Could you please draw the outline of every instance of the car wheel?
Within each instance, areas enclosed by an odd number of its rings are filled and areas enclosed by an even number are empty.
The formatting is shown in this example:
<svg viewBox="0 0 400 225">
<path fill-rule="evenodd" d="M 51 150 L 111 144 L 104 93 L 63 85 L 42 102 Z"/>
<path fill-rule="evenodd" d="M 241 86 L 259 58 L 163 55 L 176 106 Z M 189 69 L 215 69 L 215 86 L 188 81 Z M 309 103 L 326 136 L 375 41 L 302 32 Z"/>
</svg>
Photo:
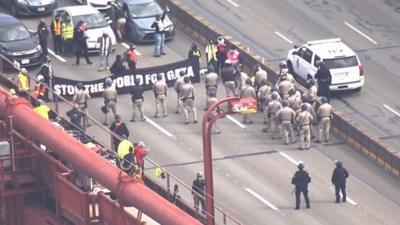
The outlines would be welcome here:
<svg viewBox="0 0 400 225">
<path fill-rule="evenodd" d="M 354 92 L 360 92 L 362 88 L 363 87 L 359 87 L 359 88 L 354 89 Z"/>
<path fill-rule="evenodd" d="M 16 5 L 12 4 L 14 5 L 11 5 L 11 14 L 16 17 L 20 16 L 19 15 L 18 9 L 17 9 Z"/>
</svg>

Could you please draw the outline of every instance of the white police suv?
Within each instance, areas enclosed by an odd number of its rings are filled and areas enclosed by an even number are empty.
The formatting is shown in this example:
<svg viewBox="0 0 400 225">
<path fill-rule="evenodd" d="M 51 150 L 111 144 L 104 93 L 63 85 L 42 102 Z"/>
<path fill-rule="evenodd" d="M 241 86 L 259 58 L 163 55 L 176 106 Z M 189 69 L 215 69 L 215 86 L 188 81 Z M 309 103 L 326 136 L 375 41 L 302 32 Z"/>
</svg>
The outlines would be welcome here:
<svg viewBox="0 0 400 225">
<path fill-rule="evenodd" d="M 343 43 L 339 37 L 334 39 L 330 39 L 310 41 L 298 47 L 296 46 L 288 52 L 287 61 L 287 65 L 290 72 L 294 75 L 297 80 L 304 81 L 314 77 L 318 69 L 317 65 L 319 61 L 323 61 L 330 70 L 332 77 L 332 82 L 330 88 L 332 91 L 345 90 L 353 90 L 360 91 L 364 83 L 364 69 L 356 53 Z"/>
</svg>

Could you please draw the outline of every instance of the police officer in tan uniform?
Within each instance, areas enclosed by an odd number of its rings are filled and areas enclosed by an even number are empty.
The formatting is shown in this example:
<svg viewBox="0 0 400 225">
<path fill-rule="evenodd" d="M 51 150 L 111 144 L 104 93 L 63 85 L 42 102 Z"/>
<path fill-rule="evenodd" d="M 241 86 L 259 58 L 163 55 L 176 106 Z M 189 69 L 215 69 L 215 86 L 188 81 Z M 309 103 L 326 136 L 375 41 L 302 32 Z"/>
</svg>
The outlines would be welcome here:
<svg viewBox="0 0 400 225">
<path fill-rule="evenodd" d="M 296 118 L 296 114 L 294 110 L 289 107 L 289 103 L 287 100 L 283 100 L 282 104 L 284 108 L 279 109 L 276 114 L 277 120 L 279 121 L 283 135 L 285 143 L 287 146 L 289 143 L 289 137 L 290 135 L 291 142 L 294 143 L 295 139 L 293 129 L 293 124 Z"/>
<path fill-rule="evenodd" d="M 181 92 L 181 96 L 183 104 L 183 107 L 185 115 L 185 124 L 189 124 L 189 113 L 192 113 L 193 115 L 193 123 L 197 123 L 197 114 L 196 109 L 194 103 L 195 97 L 194 88 L 190 81 L 189 77 L 185 77 L 184 80 L 184 84 L 182 85 Z"/>
<path fill-rule="evenodd" d="M 262 85 L 262 81 L 265 80 L 267 81 L 267 78 L 268 76 L 266 71 L 262 69 L 261 65 L 256 65 L 255 80 L 256 91 L 257 90 L 259 90 Z"/>
<path fill-rule="evenodd" d="M 311 129 L 310 129 L 312 121 L 313 121 L 313 117 L 310 112 L 307 111 L 307 105 L 303 104 L 301 107 L 301 111 L 302 110 L 296 119 L 299 125 L 300 133 L 300 145 L 299 149 L 302 150 L 308 150 L 310 147 L 310 143 Z"/>
<path fill-rule="evenodd" d="M 256 99 L 256 93 L 254 87 L 252 86 L 252 82 L 250 78 L 247 78 L 246 82 L 245 80 L 245 84 L 240 91 L 240 98 L 252 98 Z M 243 113 L 242 116 L 242 123 L 246 123 L 251 124 L 252 122 L 252 121 L 249 114 L 245 113 Z"/>
<path fill-rule="evenodd" d="M 116 106 L 117 100 L 117 92 L 115 87 L 112 82 L 111 78 L 107 78 L 105 82 L 106 86 L 106 87 L 103 93 L 103 97 L 105 105 L 106 110 L 105 113 L 105 119 L 103 124 L 106 125 L 108 125 L 108 112 L 111 110 L 114 116 L 114 119 L 117 114 L 117 104 Z"/>
<path fill-rule="evenodd" d="M 289 96 L 289 90 L 293 87 L 293 83 L 287 79 L 287 78 L 286 74 L 282 74 L 276 88 L 278 91 L 280 95 L 283 100 L 287 100 Z"/>
<path fill-rule="evenodd" d="M 209 94 L 208 92 L 207 101 L 207 111 L 209 107 L 218 101 L 218 99 L 216 97 L 216 92 L 210 92 Z M 215 132 L 218 134 L 222 132 L 221 131 L 218 126 L 217 123 L 218 119 L 217 122 L 216 120 L 213 126 L 215 128 Z M 215 114 L 219 113 L 218 112 L 218 108 L 212 112 Z"/>
<path fill-rule="evenodd" d="M 179 73 L 179 77 L 176 80 L 174 86 L 175 92 L 176 90 L 177 98 L 177 107 L 175 113 L 179 115 L 182 110 L 182 99 L 180 93 L 181 95 L 181 90 L 182 86 L 184 83 L 184 79 L 185 75 L 186 75 L 184 71 L 180 71 Z"/>
<path fill-rule="evenodd" d="M 157 118 L 159 117 L 160 109 L 159 110 L 160 106 L 162 109 L 163 117 L 168 117 L 166 104 L 167 90 L 167 86 L 166 82 L 161 78 L 163 78 L 162 74 L 157 74 L 157 80 L 154 84 L 152 89 L 154 94 L 155 100 L 155 107 L 156 111 L 154 117 Z"/>
<path fill-rule="evenodd" d="M 312 108 L 312 114 L 315 118 L 315 105 L 317 98 L 317 88 L 313 79 L 309 79 L 307 82 L 308 89 L 307 90 L 306 94 L 307 98 L 307 102 L 309 102 L 311 104 Z"/>
<path fill-rule="evenodd" d="M 73 103 L 76 104 L 77 104 L 78 108 L 79 109 L 85 113 L 83 121 L 84 124 L 83 127 L 88 127 L 92 124 L 90 124 L 87 116 L 88 114 L 88 99 L 90 99 L 90 96 L 88 91 L 84 88 L 82 83 L 80 82 L 78 82 L 76 86 L 75 95 L 74 93 L 73 99 Z"/>
<path fill-rule="evenodd" d="M 319 125 L 319 134 L 317 142 L 320 143 L 324 138 L 324 141 L 328 142 L 329 140 L 329 131 L 330 127 L 331 119 L 332 108 L 328 101 L 326 97 L 321 97 L 321 104 L 318 109 L 316 114 L 319 122 L 318 127 Z"/>
<path fill-rule="evenodd" d="M 301 108 L 304 104 L 305 106 L 307 111 L 314 117 L 314 109 L 312 105 L 308 102 L 307 95 L 308 94 L 304 93 L 301 96 L 302 103 L 301 104 Z M 310 130 L 311 138 L 315 138 L 315 134 L 314 127 L 312 126 L 310 126 Z M 300 110 L 301 111 L 296 114 L 298 114 L 302 111 Z"/>
<path fill-rule="evenodd" d="M 265 79 L 260 82 L 260 86 L 258 90 L 257 96 L 258 98 L 259 104 L 263 112 L 264 120 L 264 124 L 267 124 L 268 118 L 268 114 L 266 109 L 269 101 L 269 97 L 271 93 L 272 89 L 272 88 L 268 83 L 266 79 Z"/>
<path fill-rule="evenodd" d="M 278 94 L 274 92 L 274 93 L 271 94 L 271 100 L 268 104 L 266 109 L 268 114 L 268 118 L 267 129 L 262 130 L 265 132 L 269 131 L 268 130 L 268 127 L 270 127 L 272 131 L 271 135 L 272 139 L 276 139 L 277 138 L 275 137 L 280 135 L 279 124 L 279 122 L 276 117 L 276 113 L 279 109 L 283 108 L 282 107 L 281 103 L 278 98 Z"/>
<path fill-rule="evenodd" d="M 205 77 L 205 84 L 206 92 L 206 96 L 209 97 L 210 95 L 210 93 L 215 93 L 215 97 L 217 92 L 218 86 L 218 75 L 215 71 L 214 67 L 210 66 L 208 69 L 208 72 Z M 207 110 L 208 106 L 208 98 L 206 103 L 207 107 L 204 109 Z"/>
<path fill-rule="evenodd" d="M 291 88 L 289 91 L 289 96 L 288 101 L 290 109 L 291 108 L 297 113 L 299 113 L 301 110 L 301 106 L 302 100 L 301 102 L 301 97 L 300 95 L 295 92 L 297 92 L 295 88 Z"/>
</svg>

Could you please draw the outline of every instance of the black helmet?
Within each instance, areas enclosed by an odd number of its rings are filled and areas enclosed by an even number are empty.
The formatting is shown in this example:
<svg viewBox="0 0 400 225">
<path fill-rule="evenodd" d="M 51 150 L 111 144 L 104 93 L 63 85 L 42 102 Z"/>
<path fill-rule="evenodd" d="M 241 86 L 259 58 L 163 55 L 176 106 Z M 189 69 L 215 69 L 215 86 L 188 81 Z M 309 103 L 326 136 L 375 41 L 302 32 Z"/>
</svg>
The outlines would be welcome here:
<svg viewBox="0 0 400 225">
<path fill-rule="evenodd" d="M 268 84 L 268 83 L 267 79 L 262 79 L 260 83 L 262 84 L 260 85 L 264 85 Z"/>
<path fill-rule="evenodd" d="M 187 83 L 191 82 L 190 81 L 190 78 L 187 76 L 184 77 L 184 82 Z"/>
<path fill-rule="evenodd" d="M 304 167 L 304 163 L 301 161 L 299 161 L 297 165 L 297 166 L 299 169 L 303 169 Z"/>
<path fill-rule="evenodd" d="M 282 69 L 287 68 L 287 65 L 285 61 L 281 61 L 279 65 L 279 68 Z"/>
<path fill-rule="evenodd" d="M 307 102 L 307 96 L 304 92 L 301 96 L 302 103 L 303 102 Z"/>
<path fill-rule="evenodd" d="M 274 100 L 275 100 L 279 97 L 278 96 L 275 92 L 271 94 L 271 98 Z"/>
<path fill-rule="evenodd" d="M 286 100 L 285 99 L 282 103 L 282 106 L 285 107 L 289 106 L 289 102 Z"/>
<path fill-rule="evenodd" d="M 290 96 L 294 95 L 296 93 L 296 89 L 294 88 L 290 88 L 288 93 L 289 93 Z"/>
<path fill-rule="evenodd" d="M 83 84 L 80 82 L 79 81 L 76 85 L 77 89 L 80 90 L 83 88 Z"/>
<path fill-rule="evenodd" d="M 306 111 L 308 108 L 306 104 L 302 104 L 301 106 L 301 110 L 304 111 Z"/>
<path fill-rule="evenodd" d="M 322 104 L 329 102 L 328 101 L 326 97 L 321 97 L 320 99 Z"/>
<path fill-rule="evenodd" d="M 163 77 L 161 73 L 160 73 L 158 74 L 157 75 L 157 80 L 162 80 L 162 76 Z"/>
<path fill-rule="evenodd" d="M 342 162 L 338 160 L 335 160 L 335 165 L 339 167 L 342 166 Z"/>
</svg>

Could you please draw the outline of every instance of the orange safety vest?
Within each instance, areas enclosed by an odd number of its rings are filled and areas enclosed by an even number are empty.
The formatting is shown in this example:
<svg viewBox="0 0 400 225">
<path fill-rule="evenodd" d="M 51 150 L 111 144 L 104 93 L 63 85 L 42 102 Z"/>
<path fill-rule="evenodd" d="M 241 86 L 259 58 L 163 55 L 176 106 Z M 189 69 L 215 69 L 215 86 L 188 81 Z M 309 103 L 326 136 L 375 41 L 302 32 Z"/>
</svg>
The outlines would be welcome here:
<svg viewBox="0 0 400 225">
<path fill-rule="evenodd" d="M 33 97 L 37 98 L 41 96 L 45 96 L 44 95 L 46 92 L 46 88 L 45 86 L 41 84 L 37 84 L 33 93 L 32 92 Z"/>
<path fill-rule="evenodd" d="M 61 22 L 59 21 L 54 20 L 53 22 L 54 26 L 53 24 L 54 28 L 54 35 L 58 36 L 61 35 Z"/>
</svg>

